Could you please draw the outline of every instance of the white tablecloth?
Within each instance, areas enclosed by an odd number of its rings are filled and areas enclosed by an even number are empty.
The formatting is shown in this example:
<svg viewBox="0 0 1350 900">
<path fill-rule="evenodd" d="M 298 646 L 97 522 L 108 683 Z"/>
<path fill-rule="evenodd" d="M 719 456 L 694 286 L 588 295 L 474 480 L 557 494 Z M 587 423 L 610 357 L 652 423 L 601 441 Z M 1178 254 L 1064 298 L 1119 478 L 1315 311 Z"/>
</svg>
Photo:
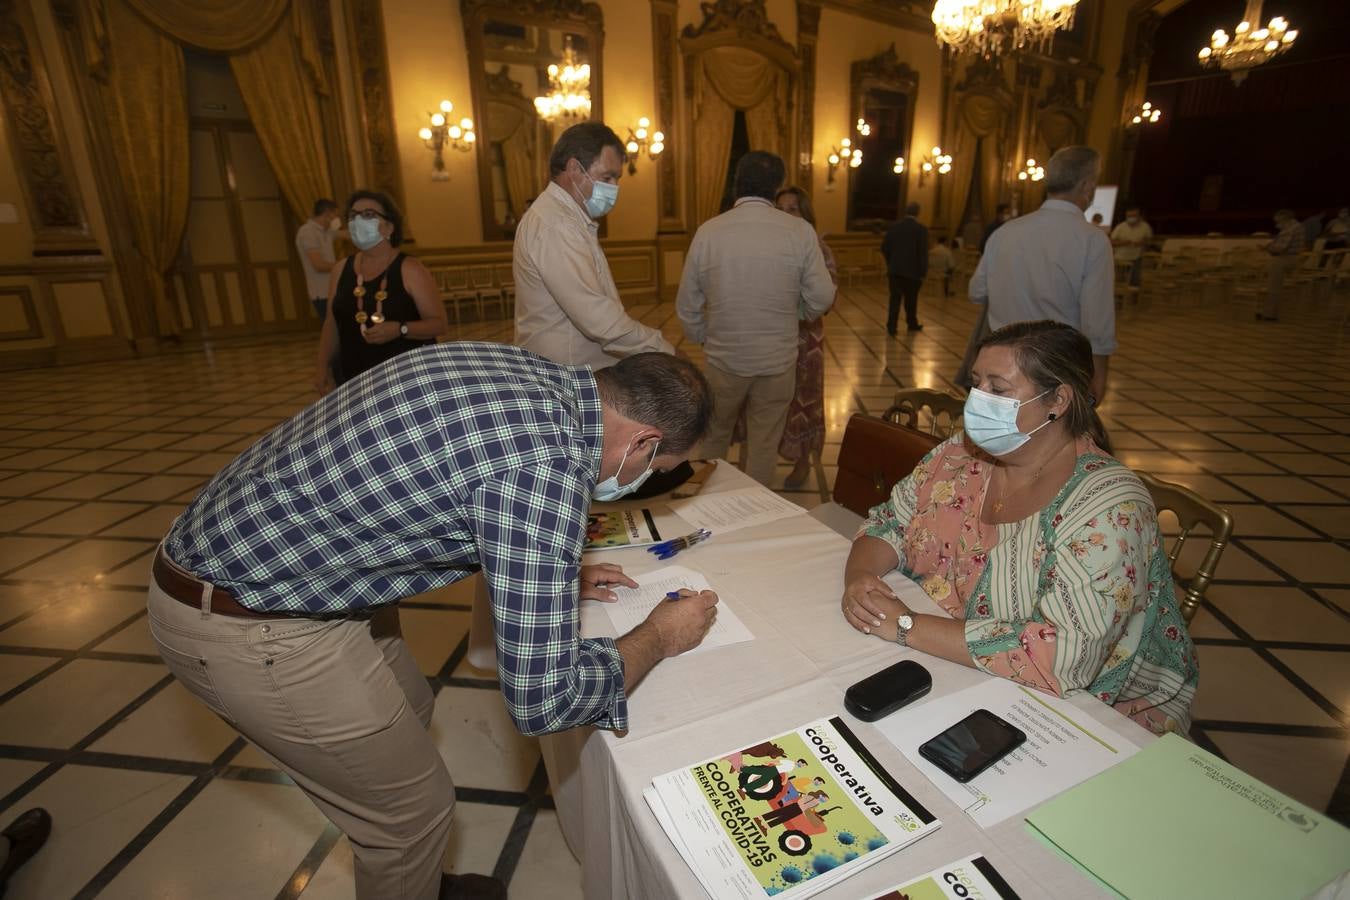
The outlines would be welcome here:
<svg viewBox="0 0 1350 900">
<path fill-rule="evenodd" d="M 644 802 L 641 794 L 655 776 L 727 750 L 747 745 L 816 718 L 840 714 L 881 763 L 943 823 L 936 833 L 819 895 L 827 900 L 871 897 L 896 884 L 973 853 L 983 853 L 1023 897 L 1100 897 L 1100 889 L 1028 834 L 1018 815 L 984 832 L 874 728 L 849 716 L 843 709 L 843 690 L 858 680 L 907 656 L 921 662 L 933 675 L 932 698 L 951 693 L 990 677 L 976 670 L 864 636 L 847 625 L 839 612 L 842 572 L 850 542 L 806 515 L 720 535 L 676 557 L 675 562 L 700 571 L 742 618 L 757 640 L 661 662 L 630 695 L 630 731 L 623 736 L 587 727 L 543 738 L 544 754 L 564 835 L 582 865 L 584 891 L 587 898 L 698 898 L 706 895 Z M 1153 736 L 1088 695 L 1074 701 L 1095 720 L 1142 746 Z M 619 562 L 634 578 L 665 565 L 643 550 L 606 551 L 587 560 Z M 614 635 L 601 605 L 587 600 L 581 613 L 584 635 Z M 730 465 L 721 464 L 704 492 L 743 487 L 754 483 Z M 937 612 L 937 608 L 917 586 L 893 575 L 890 582 L 916 610 Z M 672 517 L 662 522 L 659 502 L 647 501 L 664 533 L 680 534 L 682 522 Z"/>
</svg>

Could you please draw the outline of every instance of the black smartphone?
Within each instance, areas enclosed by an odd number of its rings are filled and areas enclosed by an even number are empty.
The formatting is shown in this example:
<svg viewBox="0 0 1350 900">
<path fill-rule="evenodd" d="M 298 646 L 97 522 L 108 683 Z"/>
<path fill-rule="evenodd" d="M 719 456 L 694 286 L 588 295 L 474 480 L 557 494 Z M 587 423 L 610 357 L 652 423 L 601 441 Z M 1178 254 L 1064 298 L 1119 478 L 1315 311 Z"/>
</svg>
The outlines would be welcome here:
<svg viewBox="0 0 1350 900">
<path fill-rule="evenodd" d="M 966 783 L 1001 759 L 1026 740 L 1024 732 L 985 709 L 977 709 L 967 717 L 918 747 L 920 755 L 961 783 Z"/>
<path fill-rule="evenodd" d="M 854 684 L 847 689 L 845 697 L 845 706 L 849 713 L 863 721 L 875 721 L 930 692 L 932 685 L 931 674 L 917 662 L 905 660 L 888 667 Z"/>
</svg>

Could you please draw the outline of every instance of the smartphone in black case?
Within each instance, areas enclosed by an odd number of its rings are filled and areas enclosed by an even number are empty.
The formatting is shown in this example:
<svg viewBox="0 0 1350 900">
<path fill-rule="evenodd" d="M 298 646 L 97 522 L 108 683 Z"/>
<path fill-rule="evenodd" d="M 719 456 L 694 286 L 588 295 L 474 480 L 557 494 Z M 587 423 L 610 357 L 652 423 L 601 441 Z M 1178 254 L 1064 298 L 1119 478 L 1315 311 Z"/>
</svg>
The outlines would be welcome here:
<svg viewBox="0 0 1350 900">
<path fill-rule="evenodd" d="M 920 755 L 959 782 L 965 784 L 1027 740 L 1024 732 L 985 709 L 977 709 L 967 717 L 918 747 Z"/>
<path fill-rule="evenodd" d="M 848 712 L 860 720 L 868 722 L 875 721 L 930 692 L 932 685 L 931 675 L 922 665 L 910 660 L 905 660 L 888 667 L 854 684 L 847 689 L 845 697 L 845 706 Z"/>
</svg>

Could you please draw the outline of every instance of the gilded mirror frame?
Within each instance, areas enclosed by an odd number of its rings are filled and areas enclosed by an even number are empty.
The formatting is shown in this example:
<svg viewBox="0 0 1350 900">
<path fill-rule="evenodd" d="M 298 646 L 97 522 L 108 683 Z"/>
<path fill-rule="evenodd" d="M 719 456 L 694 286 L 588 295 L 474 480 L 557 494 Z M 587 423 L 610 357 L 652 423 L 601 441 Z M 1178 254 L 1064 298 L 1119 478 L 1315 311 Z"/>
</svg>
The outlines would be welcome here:
<svg viewBox="0 0 1350 900">
<path fill-rule="evenodd" d="M 588 61 L 592 72 L 590 84 L 591 106 L 590 121 L 603 121 L 603 13 L 598 3 L 581 0 L 460 0 L 470 74 L 473 116 L 481 135 L 487 134 L 488 76 L 483 26 L 490 20 L 532 27 L 550 28 L 585 35 L 588 43 Z M 476 149 L 483 241 L 512 240 L 512 235 L 496 220 L 492 174 L 492 155 L 484 139 Z"/>
<path fill-rule="evenodd" d="M 888 148 L 878 159 L 886 173 L 890 173 L 894 158 L 902 155 L 906 161 L 906 172 L 893 176 L 897 180 L 896 195 L 897 219 L 907 202 L 910 167 L 917 164 L 912 154 L 915 109 L 918 99 L 919 73 L 899 59 L 893 43 L 887 50 L 868 59 L 853 62 L 851 66 L 850 93 L 850 124 L 866 116 L 868 91 L 878 90 L 905 95 L 903 118 L 904 133 L 900 148 Z M 861 220 L 855 211 L 855 172 L 845 166 L 847 194 L 845 231 L 872 231 L 866 223 L 874 219 Z M 864 151 L 864 165 L 869 165 L 868 140 L 854 133 L 852 137 Z"/>
</svg>

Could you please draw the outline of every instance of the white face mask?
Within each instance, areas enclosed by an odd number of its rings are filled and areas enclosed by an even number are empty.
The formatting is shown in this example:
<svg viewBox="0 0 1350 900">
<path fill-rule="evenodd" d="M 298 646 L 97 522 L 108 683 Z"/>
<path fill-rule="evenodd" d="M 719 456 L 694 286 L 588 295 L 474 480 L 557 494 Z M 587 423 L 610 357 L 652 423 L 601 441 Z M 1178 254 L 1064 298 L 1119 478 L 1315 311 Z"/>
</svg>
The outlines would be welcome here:
<svg viewBox="0 0 1350 900">
<path fill-rule="evenodd" d="M 574 184 L 572 188 L 592 219 L 598 219 L 608 214 L 616 205 L 619 192 L 619 185 L 606 182 L 597 182 L 583 169 L 583 174 L 592 184 L 592 195 L 588 198 L 583 198 L 579 190 Z"/>
<path fill-rule="evenodd" d="M 652 469 L 659 445 L 659 440 L 654 447 L 651 458 L 643 473 L 628 484 L 622 485 L 618 482 L 618 473 L 622 471 L 631 447 L 626 447 L 623 457 L 616 473 L 596 486 L 592 495 L 593 500 L 603 502 L 613 501 L 628 495 L 639 489 L 652 473 Z"/>
<path fill-rule="evenodd" d="M 380 220 L 374 218 L 370 219 L 363 218 L 358 216 L 349 222 L 349 234 L 354 245 L 361 250 L 370 250 L 386 239 L 380 232 Z"/>
<path fill-rule="evenodd" d="M 1017 426 L 1017 417 L 1021 404 L 1032 402 L 1046 395 L 1049 391 L 1025 401 L 995 395 L 973 387 L 966 399 L 964 410 L 964 431 L 977 446 L 994 456 L 1004 456 L 1018 449 L 1026 443 L 1034 433 L 1049 424 L 1053 418 L 1027 433 L 1022 433 Z"/>
</svg>

